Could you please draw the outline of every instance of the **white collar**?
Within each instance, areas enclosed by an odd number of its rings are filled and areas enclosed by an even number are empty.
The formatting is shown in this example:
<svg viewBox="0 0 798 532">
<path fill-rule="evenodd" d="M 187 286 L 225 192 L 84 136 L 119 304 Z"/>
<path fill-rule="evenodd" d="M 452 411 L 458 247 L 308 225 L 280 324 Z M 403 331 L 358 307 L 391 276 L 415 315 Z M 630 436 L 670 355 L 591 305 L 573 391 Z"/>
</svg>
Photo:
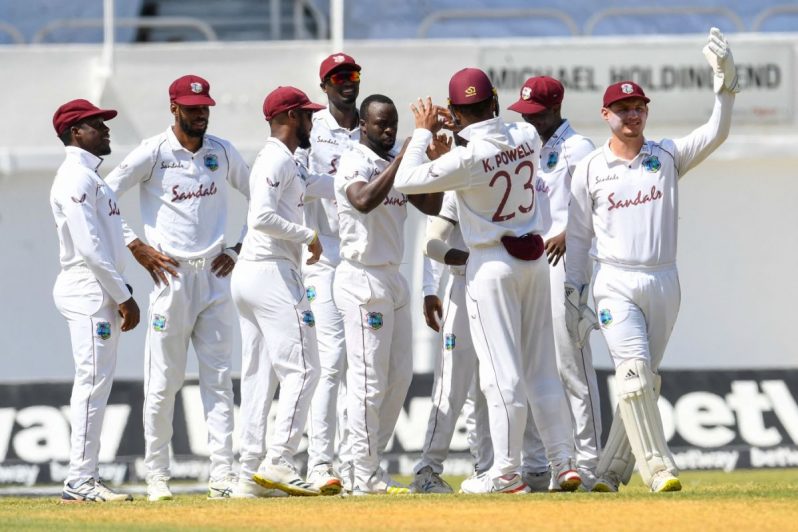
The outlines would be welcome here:
<svg viewBox="0 0 798 532">
<path fill-rule="evenodd" d="M 92 170 L 96 173 L 100 165 L 103 161 L 103 159 L 79 147 L 73 146 L 65 146 L 65 149 L 68 159 L 74 159 L 80 164 Z"/>
</svg>

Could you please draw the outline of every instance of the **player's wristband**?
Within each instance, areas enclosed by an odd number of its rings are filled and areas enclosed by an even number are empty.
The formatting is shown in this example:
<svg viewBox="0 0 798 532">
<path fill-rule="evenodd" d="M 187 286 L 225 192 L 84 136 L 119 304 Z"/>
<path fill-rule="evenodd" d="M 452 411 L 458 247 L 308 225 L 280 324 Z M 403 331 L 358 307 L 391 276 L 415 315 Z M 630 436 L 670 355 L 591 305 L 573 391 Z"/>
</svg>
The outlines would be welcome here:
<svg viewBox="0 0 798 532">
<path fill-rule="evenodd" d="M 233 261 L 234 263 L 237 262 L 238 258 L 238 254 L 236 252 L 233 248 L 224 248 L 223 253 L 230 257 Z"/>
</svg>

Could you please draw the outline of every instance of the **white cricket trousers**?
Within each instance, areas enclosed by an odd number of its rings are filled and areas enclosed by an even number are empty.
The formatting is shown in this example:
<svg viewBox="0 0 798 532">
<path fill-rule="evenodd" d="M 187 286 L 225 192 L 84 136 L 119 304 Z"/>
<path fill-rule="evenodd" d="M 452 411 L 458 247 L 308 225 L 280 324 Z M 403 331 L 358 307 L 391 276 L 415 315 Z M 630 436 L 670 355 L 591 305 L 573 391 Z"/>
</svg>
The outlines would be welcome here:
<svg viewBox="0 0 798 532">
<path fill-rule="evenodd" d="M 230 277 L 219 278 L 210 269 L 212 258 L 191 260 L 176 258 L 179 264 L 177 277 L 169 277 L 169 285 L 156 285 L 150 296 L 144 365 L 144 409 L 145 463 L 148 479 L 156 475 L 170 476 L 169 444 L 172 438 L 175 397 L 184 383 L 189 341 L 193 344 L 198 360 L 200 394 L 208 432 L 208 446 L 210 457 L 210 478 L 217 479 L 230 475 L 232 466 L 233 398 L 231 373 L 233 329 L 235 322 L 235 312 L 230 293 Z"/>
<path fill-rule="evenodd" d="M 494 462 L 490 472 L 492 478 L 519 472 L 522 444 L 527 418 L 527 405 L 531 406 L 538 431 L 546 449 L 547 457 L 552 464 L 559 464 L 571 458 L 572 432 L 566 399 L 557 371 L 552 330 L 548 265 L 544 257 L 535 261 L 523 261 L 510 256 L 502 245 L 472 248 L 466 271 L 467 287 L 467 305 L 470 321 L 470 328 L 479 363 L 480 384 L 488 404 L 490 430 L 494 451 Z"/>
<path fill-rule="evenodd" d="M 414 469 L 416 473 L 423 468 L 428 466 L 439 475 L 443 470 L 443 462 L 447 458 L 456 423 L 461 412 L 474 379 L 476 364 L 476 355 L 471 338 L 465 299 L 465 276 L 451 273 L 446 289 L 443 304 L 443 319 L 439 350 L 437 354 L 433 380 L 432 403 L 421 459 Z M 481 430 L 487 430 L 487 426 L 482 425 Z"/>
<path fill-rule="evenodd" d="M 594 477 L 598 461 L 602 429 L 601 422 L 600 403 L 596 373 L 593 365 L 592 352 L 588 342 L 581 349 L 573 342 L 567 330 L 565 316 L 565 295 L 564 291 L 566 255 L 557 265 L 550 268 L 550 280 L 552 303 L 552 318 L 558 370 L 570 408 L 574 430 L 573 440 L 574 444 L 576 465 L 582 474 Z"/>
<path fill-rule="evenodd" d="M 307 300 L 306 293 L 300 274 L 291 261 L 283 259 L 257 261 L 239 260 L 233 272 L 232 287 L 233 298 L 240 316 L 242 341 L 241 442 L 242 467 L 249 468 L 251 473 L 258 471 L 255 460 L 262 451 L 265 435 L 266 421 L 277 382 L 280 386 L 278 406 L 271 439 L 267 444 L 265 460 L 275 465 L 283 459 L 292 465 L 307 422 L 309 405 L 319 378 L 319 363 L 314 315 Z"/>
<path fill-rule="evenodd" d="M 648 270 L 630 269 L 608 264 L 596 263 L 593 295 L 601 329 L 616 368 L 623 362 L 636 358 L 645 360 L 655 374 L 660 365 L 680 307 L 681 294 L 677 268 L 673 265 Z"/>
<path fill-rule="evenodd" d="M 355 471 L 355 485 L 365 489 L 380 465 L 380 458 L 393 432 L 412 378 L 412 330 L 407 283 L 396 266 L 366 267 L 343 260 L 336 269 L 334 288 L 335 301 L 344 317 L 347 357 L 347 412 L 349 436 L 348 442 Z"/>
<path fill-rule="evenodd" d="M 102 426 L 107 403 L 113 381 L 121 323 L 116 302 L 102 289 L 100 284 L 87 268 L 80 267 L 60 272 L 53 289 L 54 302 L 58 310 L 66 319 L 69 327 L 75 370 L 75 375 L 70 402 L 71 434 L 70 464 L 65 483 L 74 486 L 92 478 L 99 479 L 98 464 Z"/>
<path fill-rule="evenodd" d="M 335 275 L 335 267 L 327 262 L 320 261 L 304 268 L 304 282 L 309 303 L 316 319 L 316 330 L 320 368 L 319 382 L 310 405 L 308 432 L 309 441 L 308 454 L 308 471 L 321 464 L 333 464 L 335 453 L 334 447 L 338 414 L 338 397 L 346 366 L 346 349 L 343 318 L 333 298 L 333 283 Z"/>
</svg>

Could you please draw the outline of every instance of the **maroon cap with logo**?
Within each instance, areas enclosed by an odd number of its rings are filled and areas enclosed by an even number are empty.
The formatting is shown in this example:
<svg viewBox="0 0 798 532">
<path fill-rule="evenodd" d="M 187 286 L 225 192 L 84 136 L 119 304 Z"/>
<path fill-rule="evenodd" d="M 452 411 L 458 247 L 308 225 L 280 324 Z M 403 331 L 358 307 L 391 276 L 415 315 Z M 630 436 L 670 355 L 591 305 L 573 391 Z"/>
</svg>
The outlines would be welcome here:
<svg viewBox="0 0 798 532">
<path fill-rule="evenodd" d="M 58 137 L 70 127 L 82 120 L 95 116 L 100 116 L 105 120 L 109 120 L 117 116 L 117 111 L 109 109 L 101 109 L 84 99 L 75 99 L 60 106 L 55 112 L 53 118 L 53 125 Z"/>
<path fill-rule="evenodd" d="M 186 106 L 215 106 L 215 101 L 209 96 L 209 83 L 204 79 L 195 75 L 186 75 L 179 78 L 172 83 L 169 88 L 170 103 L 171 102 Z"/>
<path fill-rule="evenodd" d="M 520 92 L 519 100 L 508 107 L 508 109 L 524 114 L 535 114 L 549 109 L 558 104 L 561 104 L 564 96 L 564 87 L 559 81 L 551 77 L 546 76 L 530 77 L 524 84 Z"/>
<path fill-rule="evenodd" d="M 325 106 L 311 102 L 306 94 L 302 91 L 294 87 L 288 86 L 284 87 L 282 85 L 267 95 L 263 104 L 263 112 L 266 120 L 270 120 L 281 113 L 295 109 L 301 109 L 314 111 L 314 112 L 325 108 Z"/>
<path fill-rule="evenodd" d="M 449 85 L 449 103 L 455 105 L 467 105 L 481 102 L 491 97 L 495 94 L 495 90 L 488 76 L 482 70 L 474 68 L 465 68 L 455 73 L 450 80 Z"/>
<path fill-rule="evenodd" d="M 319 75 L 322 82 L 332 73 L 337 70 L 348 70 L 361 71 L 361 65 L 360 67 L 351 56 L 343 53 L 337 53 L 329 56 L 321 62 Z"/>
<path fill-rule="evenodd" d="M 632 81 L 626 80 L 610 85 L 605 91 L 603 99 L 603 107 L 608 107 L 614 103 L 625 99 L 634 98 L 642 98 L 647 104 L 651 101 L 645 94 L 642 88 L 637 84 Z"/>
</svg>

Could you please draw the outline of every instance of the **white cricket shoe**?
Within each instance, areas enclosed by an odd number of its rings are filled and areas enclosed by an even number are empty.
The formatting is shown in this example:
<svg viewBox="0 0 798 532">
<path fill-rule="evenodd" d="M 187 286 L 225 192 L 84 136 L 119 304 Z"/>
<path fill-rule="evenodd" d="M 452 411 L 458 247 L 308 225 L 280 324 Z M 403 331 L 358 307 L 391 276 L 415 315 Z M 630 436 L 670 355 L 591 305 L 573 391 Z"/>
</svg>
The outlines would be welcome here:
<svg viewBox="0 0 798 532">
<path fill-rule="evenodd" d="M 218 500 L 231 498 L 237 484 L 237 475 L 231 474 L 218 479 L 210 479 L 208 485 L 208 499 Z"/>
<path fill-rule="evenodd" d="M 380 467 L 378 468 L 370 478 L 367 483 L 362 485 L 357 483 L 353 486 L 352 495 L 357 496 L 382 494 L 389 495 L 406 495 L 411 493 L 410 488 L 400 483 L 395 481 Z"/>
<path fill-rule="evenodd" d="M 341 462 L 341 463 L 338 469 L 339 474 L 342 480 L 342 486 L 344 494 L 351 493 L 353 488 L 354 482 L 354 467 L 352 461 Z"/>
<path fill-rule="evenodd" d="M 652 478 L 650 487 L 651 491 L 657 493 L 681 491 L 682 487 L 681 483 L 677 477 L 667 470 L 663 470 L 654 474 Z"/>
<path fill-rule="evenodd" d="M 449 484 L 441 478 L 439 474 L 433 471 L 431 466 L 425 466 L 416 473 L 415 478 L 411 486 L 412 493 L 420 493 L 449 494 L 454 492 Z"/>
<path fill-rule="evenodd" d="M 236 483 L 230 498 L 237 499 L 252 499 L 261 498 L 284 497 L 288 497 L 288 494 L 278 489 L 267 489 L 262 487 L 249 478 L 239 477 Z"/>
<path fill-rule="evenodd" d="M 578 489 L 582 482 L 581 478 L 576 470 L 573 466 L 571 460 L 568 460 L 553 467 L 554 474 L 553 476 L 560 491 L 574 492 Z"/>
<path fill-rule="evenodd" d="M 343 481 L 340 475 L 334 469 L 331 464 L 320 464 L 312 469 L 308 475 L 307 481 L 324 496 L 330 496 L 340 494 L 343 488 Z"/>
<path fill-rule="evenodd" d="M 524 494 L 529 493 L 529 488 L 524 482 L 521 475 L 517 473 L 513 473 L 495 478 L 491 478 L 487 472 L 473 476 L 463 481 L 460 488 L 460 493 L 465 494 L 483 494 L 494 493 L 517 494 Z"/>
<path fill-rule="evenodd" d="M 522 471 L 522 481 L 530 488 L 530 492 L 549 492 L 552 479 L 552 475 L 550 470 L 545 470 L 547 471 L 537 473 L 526 471 Z"/>
<path fill-rule="evenodd" d="M 132 501 L 133 497 L 130 494 L 117 492 L 108 487 L 102 480 L 89 479 L 75 487 L 65 485 L 60 502 L 64 503 L 83 502 L 111 502 Z"/>
<path fill-rule="evenodd" d="M 169 477 L 162 475 L 154 475 L 147 480 L 147 495 L 148 501 L 153 502 L 173 500 L 173 496 L 168 484 L 169 480 Z"/>
<path fill-rule="evenodd" d="M 276 464 L 264 461 L 260 466 L 257 472 L 253 476 L 252 480 L 261 486 L 268 489 L 278 489 L 290 495 L 301 496 L 317 496 L 321 493 L 309 483 L 303 480 L 292 465 L 282 459 Z"/>
</svg>

